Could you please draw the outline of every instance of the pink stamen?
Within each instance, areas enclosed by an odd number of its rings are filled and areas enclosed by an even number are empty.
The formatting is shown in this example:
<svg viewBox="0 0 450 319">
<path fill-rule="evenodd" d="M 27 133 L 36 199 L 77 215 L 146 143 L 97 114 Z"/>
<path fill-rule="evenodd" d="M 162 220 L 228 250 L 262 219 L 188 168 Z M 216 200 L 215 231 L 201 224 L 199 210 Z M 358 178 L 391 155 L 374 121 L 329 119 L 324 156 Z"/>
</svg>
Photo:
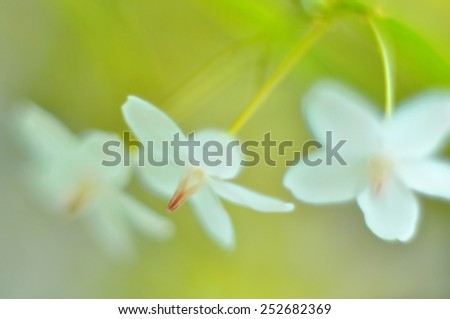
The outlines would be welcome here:
<svg viewBox="0 0 450 319">
<path fill-rule="evenodd" d="M 197 168 L 193 168 L 188 170 L 186 174 L 182 177 L 176 190 L 173 196 L 169 202 L 167 208 L 168 212 L 172 212 L 182 205 L 184 202 L 201 189 L 206 185 L 206 175 L 202 170 Z"/>
</svg>

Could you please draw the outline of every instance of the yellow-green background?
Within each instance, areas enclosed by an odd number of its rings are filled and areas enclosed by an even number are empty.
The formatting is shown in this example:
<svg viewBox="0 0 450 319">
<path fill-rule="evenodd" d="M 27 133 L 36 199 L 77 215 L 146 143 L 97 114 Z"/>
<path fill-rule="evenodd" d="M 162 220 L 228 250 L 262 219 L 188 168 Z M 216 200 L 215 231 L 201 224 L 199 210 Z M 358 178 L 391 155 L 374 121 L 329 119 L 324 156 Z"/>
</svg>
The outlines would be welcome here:
<svg viewBox="0 0 450 319">
<path fill-rule="evenodd" d="M 160 106 L 186 131 L 209 127 L 227 129 L 312 22 L 299 1 L 288 0 L 0 0 L 0 112 L 1 120 L 0 155 L 0 297 L 211 298 L 271 298 L 450 297 L 450 203 L 422 199 L 423 216 L 417 237 L 411 244 L 388 243 L 376 238 L 366 227 L 356 204 L 314 207 L 299 203 L 293 215 L 261 214 L 225 203 L 235 225 L 237 244 L 235 251 L 225 253 L 207 239 L 186 206 L 171 216 L 177 227 L 176 237 L 171 242 L 161 244 L 137 237 L 139 257 L 135 262 L 118 262 L 103 252 L 80 224 L 62 221 L 47 214 L 36 203 L 20 181 L 19 155 L 7 132 L 7 108 L 19 98 L 31 99 L 60 118 L 75 132 L 96 128 L 122 133 L 126 128 L 119 108 L 129 94 L 138 95 Z M 373 37 L 363 19 L 347 14 L 335 23 L 275 91 L 239 134 L 241 139 L 260 139 L 269 129 L 276 140 L 295 139 L 297 146 L 310 137 L 299 111 L 300 98 L 316 80 L 323 78 L 338 78 L 359 90 L 381 105 L 383 100 L 382 66 Z M 390 36 L 396 55 L 396 96 L 399 100 L 428 88 L 450 88 L 450 2 L 443 0 L 386 0 L 367 2 L 418 32 L 414 36 L 400 31 Z M 293 201 L 280 182 L 286 168 L 261 166 L 246 169 L 238 179 L 240 184 Z M 166 203 L 149 194 L 134 181 L 128 189 L 131 193 L 163 214 Z"/>
</svg>

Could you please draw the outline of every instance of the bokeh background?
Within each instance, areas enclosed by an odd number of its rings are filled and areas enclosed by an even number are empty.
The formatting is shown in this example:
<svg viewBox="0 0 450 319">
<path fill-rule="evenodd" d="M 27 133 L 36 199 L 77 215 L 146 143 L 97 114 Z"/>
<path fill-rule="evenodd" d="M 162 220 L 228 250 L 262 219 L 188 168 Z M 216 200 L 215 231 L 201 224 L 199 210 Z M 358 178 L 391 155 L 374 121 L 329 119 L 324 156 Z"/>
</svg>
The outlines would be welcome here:
<svg viewBox="0 0 450 319">
<path fill-rule="evenodd" d="M 226 130 L 314 20 L 314 15 L 304 1 L 292 0 L 89 0 L 0 0 L 0 297 L 9 298 L 370 298 L 450 298 L 450 203 L 422 198 L 423 219 L 416 238 L 411 244 L 388 243 L 376 238 L 368 229 L 356 204 L 336 206 L 310 206 L 299 203 L 293 215 L 261 214 L 226 203 L 236 228 L 237 244 L 235 251 L 225 253 L 206 238 L 187 206 L 171 216 L 177 227 L 176 237 L 168 243 L 152 242 L 136 235 L 139 259 L 126 262 L 115 260 L 100 248 L 82 225 L 55 218 L 45 212 L 19 178 L 22 157 L 7 130 L 9 108 L 17 99 L 30 99 L 54 114 L 76 133 L 95 128 L 121 133 L 126 128 L 119 107 L 131 93 L 158 105 L 177 121 L 185 131 L 211 127 Z M 362 92 L 381 105 L 383 101 L 382 67 L 373 36 L 362 18 L 349 14 L 341 16 L 276 89 L 238 135 L 243 139 L 261 139 L 268 130 L 277 140 L 294 139 L 298 146 L 310 137 L 299 111 L 300 98 L 318 79 L 331 78 L 341 80 Z M 382 0 L 366 2 L 397 21 L 389 29 L 389 37 L 396 56 L 396 96 L 399 100 L 428 88 L 450 88 L 449 2 L 445 0 Z M 245 170 L 238 179 L 239 184 L 289 200 L 294 198 L 280 185 L 285 168 L 260 165 Z M 143 190 L 135 179 L 129 187 L 129 192 L 164 214 L 166 203 Z"/>
</svg>

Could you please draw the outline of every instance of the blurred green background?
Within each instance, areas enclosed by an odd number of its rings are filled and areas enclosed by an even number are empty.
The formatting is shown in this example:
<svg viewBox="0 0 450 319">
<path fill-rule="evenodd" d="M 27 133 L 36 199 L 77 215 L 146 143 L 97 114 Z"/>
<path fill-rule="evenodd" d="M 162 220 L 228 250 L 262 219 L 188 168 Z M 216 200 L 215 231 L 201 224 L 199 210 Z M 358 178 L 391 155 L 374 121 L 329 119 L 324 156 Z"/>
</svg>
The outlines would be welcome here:
<svg viewBox="0 0 450 319">
<path fill-rule="evenodd" d="M 429 199 L 422 199 L 423 216 L 417 237 L 409 244 L 387 243 L 375 237 L 368 229 L 356 204 L 336 206 L 310 206 L 299 203 L 293 215 L 261 214 L 226 203 L 236 228 L 237 246 L 233 252 L 223 252 L 206 238 L 187 206 L 171 216 L 177 227 L 176 238 L 162 244 L 137 237 L 139 259 L 133 262 L 116 261 L 102 251 L 82 225 L 58 220 L 43 211 L 20 180 L 20 155 L 6 131 L 8 106 L 20 98 L 31 99 L 54 114 L 76 132 L 96 128 L 120 133 L 126 129 L 119 107 L 131 93 L 157 104 L 177 121 L 185 131 L 203 128 L 227 129 L 314 20 L 300 0 L 93 0 L 0 0 L 0 148 L 0 297 L 11 298 L 295 298 L 450 298 L 450 204 Z M 294 139 L 298 146 L 310 137 L 299 111 L 300 98 L 317 79 L 334 78 L 353 86 L 381 105 L 383 101 L 382 67 L 373 36 L 362 18 L 349 14 L 338 19 L 281 84 L 238 135 L 242 139 L 261 139 L 269 129 L 277 140 Z M 397 94 L 398 101 L 428 88 L 450 88 L 450 2 L 443 0 L 385 0 L 366 2 L 400 23 L 390 27 L 389 37 L 396 54 Z M 285 168 L 261 165 L 244 170 L 237 181 L 242 185 L 289 200 L 294 200 L 281 184 Z M 129 192 L 164 214 L 166 203 L 143 190 L 134 179 Z"/>
</svg>

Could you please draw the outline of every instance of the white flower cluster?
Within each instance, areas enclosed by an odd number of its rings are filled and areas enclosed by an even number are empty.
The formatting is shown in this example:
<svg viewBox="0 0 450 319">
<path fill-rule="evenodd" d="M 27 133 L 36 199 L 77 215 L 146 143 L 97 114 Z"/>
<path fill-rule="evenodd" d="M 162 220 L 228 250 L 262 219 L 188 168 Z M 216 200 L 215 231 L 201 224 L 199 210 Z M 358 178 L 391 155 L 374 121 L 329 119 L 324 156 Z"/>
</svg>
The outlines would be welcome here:
<svg viewBox="0 0 450 319">
<path fill-rule="evenodd" d="M 327 132 L 331 131 L 335 138 L 347 141 L 342 153 L 348 165 L 341 164 L 309 166 L 302 163 L 288 169 L 283 184 L 298 200 L 313 204 L 339 203 L 356 200 L 364 215 L 368 227 L 379 237 L 386 240 L 408 241 L 415 235 L 420 217 L 419 203 L 413 191 L 450 200 L 450 163 L 433 157 L 446 142 L 450 134 L 450 93 L 438 91 L 430 91 L 405 102 L 391 118 L 383 118 L 370 103 L 340 84 L 324 81 L 316 86 L 305 96 L 302 107 L 312 133 L 318 141 L 323 141 Z M 14 122 L 20 140 L 32 159 L 26 169 L 33 185 L 52 211 L 85 219 L 107 249 L 114 253 L 128 251 L 132 245 L 132 227 L 146 235 L 159 239 L 171 238 L 174 229 L 170 220 L 155 212 L 123 191 L 129 181 L 131 170 L 123 165 L 108 167 L 101 165 L 103 157 L 102 146 L 106 141 L 120 140 L 115 134 L 94 131 L 78 136 L 73 135 L 60 121 L 35 105 L 24 105 L 16 109 Z M 241 170 L 241 155 L 237 149 L 231 165 L 205 166 L 179 166 L 172 159 L 167 166 L 136 166 L 135 171 L 143 186 L 153 193 L 169 200 L 168 210 L 173 211 L 185 202 L 189 203 L 196 217 L 208 236 L 221 247 L 228 249 L 234 247 L 234 233 L 232 223 L 220 199 L 261 212 L 291 212 L 295 205 L 253 191 L 231 182 Z M 156 146 L 178 134 L 183 139 L 187 139 L 176 123 L 157 107 L 137 97 L 129 97 L 122 108 L 125 121 L 141 142 L 154 141 L 153 153 L 163 152 Z M 227 132 L 208 130 L 195 133 L 199 142 L 216 141 L 224 145 L 236 139 Z M 317 159 L 325 156 L 325 152 L 319 151 L 311 155 Z"/>
</svg>

